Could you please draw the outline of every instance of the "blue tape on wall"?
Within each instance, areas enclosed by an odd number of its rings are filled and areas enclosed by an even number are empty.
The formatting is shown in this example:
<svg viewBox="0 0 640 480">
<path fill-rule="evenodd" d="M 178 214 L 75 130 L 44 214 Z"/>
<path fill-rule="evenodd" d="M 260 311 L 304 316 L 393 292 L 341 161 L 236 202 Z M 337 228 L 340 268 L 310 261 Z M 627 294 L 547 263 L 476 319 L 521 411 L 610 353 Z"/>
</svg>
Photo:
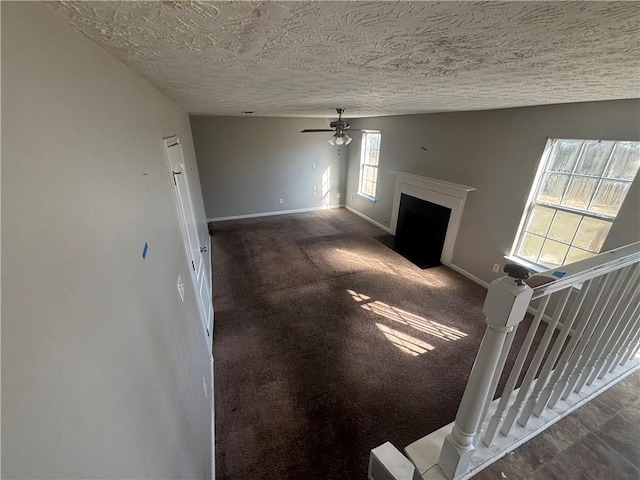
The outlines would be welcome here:
<svg viewBox="0 0 640 480">
<path fill-rule="evenodd" d="M 558 278 L 561 278 L 565 276 L 566 274 L 566 272 L 558 271 L 556 271 L 552 273 L 552 275 Z"/>
<path fill-rule="evenodd" d="M 145 259 L 147 254 L 148 248 L 148 244 L 145 242 L 142 253 L 142 258 Z"/>
</svg>

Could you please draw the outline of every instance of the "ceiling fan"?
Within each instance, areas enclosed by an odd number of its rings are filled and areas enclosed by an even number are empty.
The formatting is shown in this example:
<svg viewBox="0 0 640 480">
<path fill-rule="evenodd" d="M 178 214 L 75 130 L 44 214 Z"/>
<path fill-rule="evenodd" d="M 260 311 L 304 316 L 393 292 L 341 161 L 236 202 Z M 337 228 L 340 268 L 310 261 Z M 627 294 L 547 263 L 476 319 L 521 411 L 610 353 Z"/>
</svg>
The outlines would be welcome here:
<svg viewBox="0 0 640 480">
<path fill-rule="evenodd" d="M 342 115 L 346 109 L 343 108 L 335 108 L 339 116 L 338 120 L 331 122 L 330 125 L 331 129 L 305 129 L 300 132 L 303 133 L 328 132 L 334 132 L 334 135 L 327 141 L 332 145 L 347 145 L 353 140 L 347 133 L 348 130 L 353 131 L 361 131 L 357 129 L 350 130 L 350 123 L 342 119 Z"/>
</svg>

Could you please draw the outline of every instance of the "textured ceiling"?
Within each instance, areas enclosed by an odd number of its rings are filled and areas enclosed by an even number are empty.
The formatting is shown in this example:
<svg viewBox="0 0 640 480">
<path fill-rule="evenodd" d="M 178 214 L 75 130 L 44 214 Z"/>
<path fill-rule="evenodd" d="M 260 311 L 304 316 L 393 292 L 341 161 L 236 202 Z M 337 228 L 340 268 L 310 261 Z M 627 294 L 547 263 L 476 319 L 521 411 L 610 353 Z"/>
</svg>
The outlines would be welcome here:
<svg viewBox="0 0 640 480">
<path fill-rule="evenodd" d="M 81 31 L 138 72 L 192 114 L 238 115 L 247 110 L 267 116 L 330 116 L 337 105 L 347 108 L 347 117 L 501 108 L 530 105 L 640 97 L 640 2 L 180 2 L 63 2 L 47 4 Z"/>
</svg>

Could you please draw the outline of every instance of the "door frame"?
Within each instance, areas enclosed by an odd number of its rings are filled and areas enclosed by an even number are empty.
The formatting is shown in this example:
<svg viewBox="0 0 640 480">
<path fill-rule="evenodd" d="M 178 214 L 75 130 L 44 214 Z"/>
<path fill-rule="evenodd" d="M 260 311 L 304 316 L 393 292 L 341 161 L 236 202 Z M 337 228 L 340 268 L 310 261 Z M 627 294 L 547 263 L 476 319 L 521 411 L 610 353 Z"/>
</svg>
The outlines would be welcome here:
<svg viewBox="0 0 640 480">
<path fill-rule="evenodd" d="M 165 153 L 168 169 L 168 174 L 175 205 L 177 218 L 185 251 L 186 258 L 195 297 L 196 303 L 200 303 L 199 294 L 200 288 L 195 267 L 191 268 L 191 248 L 189 240 L 189 233 L 186 231 L 189 227 L 184 216 L 190 213 L 195 221 L 196 218 L 189 183 L 189 178 L 186 171 L 180 172 L 184 175 L 186 190 L 184 200 L 191 212 L 182 214 L 181 200 L 169 154 L 169 148 L 179 145 L 183 163 L 184 157 L 181 143 L 178 136 L 172 136 L 163 139 Z M 212 301 L 212 287 L 210 278 L 204 278 L 205 285 L 208 289 L 207 296 L 208 305 L 198 305 L 198 313 L 205 335 L 205 339 L 210 356 L 212 356 L 212 344 L 214 315 Z M 211 248 L 210 239 L 208 236 L 205 243 L 207 250 L 207 255 L 201 259 L 204 263 L 211 261 Z M 201 247 L 201 240 L 196 223 L 194 224 L 195 236 L 195 242 Z M 201 275 L 208 277 L 209 269 L 203 264 Z"/>
</svg>

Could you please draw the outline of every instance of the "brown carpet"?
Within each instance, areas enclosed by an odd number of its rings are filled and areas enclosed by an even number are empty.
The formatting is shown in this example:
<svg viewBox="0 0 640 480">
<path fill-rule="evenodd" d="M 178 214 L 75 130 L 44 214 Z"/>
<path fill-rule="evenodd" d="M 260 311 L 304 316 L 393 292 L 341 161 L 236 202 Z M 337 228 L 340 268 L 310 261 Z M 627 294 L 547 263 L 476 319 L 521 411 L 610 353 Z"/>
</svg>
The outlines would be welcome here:
<svg viewBox="0 0 640 480">
<path fill-rule="evenodd" d="M 369 450 L 389 440 L 400 449 L 453 420 L 485 328 L 485 320 L 481 310 L 486 290 L 444 266 L 423 271 L 372 238 L 384 232 L 344 209 L 330 211 L 211 223 L 215 327 L 216 479 L 366 479 Z M 520 342 L 527 330 L 521 327 L 516 343 Z"/>
</svg>

